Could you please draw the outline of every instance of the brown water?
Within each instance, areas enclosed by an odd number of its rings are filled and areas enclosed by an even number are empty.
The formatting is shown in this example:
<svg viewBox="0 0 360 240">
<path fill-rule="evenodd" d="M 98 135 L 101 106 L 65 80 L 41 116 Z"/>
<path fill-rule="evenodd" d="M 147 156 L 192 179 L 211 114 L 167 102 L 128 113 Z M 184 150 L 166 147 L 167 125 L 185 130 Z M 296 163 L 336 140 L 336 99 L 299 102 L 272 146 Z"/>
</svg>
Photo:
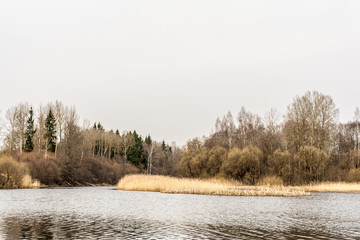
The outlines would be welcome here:
<svg viewBox="0 0 360 240">
<path fill-rule="evenodd" d="M 287 198 L 283 197 L 240 197 L 170 194 L 143 192 L 116 191 L 108 187 L 86 187 L 79 188 L 32 189 L 20 190 L 0 190 L 0 239 L 249 239 L 305 239 L 309 238 L 324 239 L 360 239 L 360 194 L 348 194 L 322 193 L 311 196 Z"/>
</svg>

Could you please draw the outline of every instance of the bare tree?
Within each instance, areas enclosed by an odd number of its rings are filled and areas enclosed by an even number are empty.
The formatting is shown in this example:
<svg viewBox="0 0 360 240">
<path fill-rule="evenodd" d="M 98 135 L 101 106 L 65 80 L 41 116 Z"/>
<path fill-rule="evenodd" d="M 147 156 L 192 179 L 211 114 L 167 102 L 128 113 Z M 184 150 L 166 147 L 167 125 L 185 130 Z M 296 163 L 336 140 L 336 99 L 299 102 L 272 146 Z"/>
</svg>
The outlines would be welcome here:
<svg viewBox="0 0 360 240">
<path fill-rule="evenodd" d="M 61 165 L 62 170 L 63 174 L 65 180 L 73 184 L 76 180 L 76 171 L 79 167 L 81 162 L 83 141 L 82 135 L 78 123 L 79 118 L 76 112 L 75 108 L 70 108 L 64 120 L 64 138 L 61 144 L 63 145 L 60 149 L 60 153 L 63 153 L 61 160 L 62 160 Z"/>
<path fill-rule="evenodd" d="M 227 111 L 229 112 L 225 115 L 224 115 L 222 120 L 218 119 L 216 120 L 215 127 L 215 132 L 213 135 L 213 137 L 217 143 L 229 149 L 231 149 L 234 145 L 235 136 L 236 132 L 236 128 L 233 117 L 230 111 Z"/>
<path fill-rule="evenodd" d="M 41 104 L 37 112 L 38 117 L 37 118 L 37 124 L 36 128 L 37 130 L 34 136 L 34 140 L 35 148 L 40 152 L 45 149 L 46 140 L 44 139 L 45 131 L 45 126 L 46 114 L 47 112 L 45 108 Z"/>
<path fill-rule="evenodd" d="M 152 168 L 154 161 L 154 154 L 155 154 L 154 150 L 155 146 L 155 142 L 153 141 L 152 140 L 150 136 L 147 136 L 143 144 L 144 149 L 146 153 L 147 161 L 147 173 L 151 175 L 152 173 Z"/>
<path fill-rule="evenodd" d="M 15 128 L 16 129 L 15 123 L 16 115 L 16 111 L 15 107 L 12 107 L 8 109 L 5 115 L 6 122 L 5 125 L 5 144 L 7 148 L 11 151 L 15 150 L 16 146 L 15 142 L 16 136 Z"/>
<path fill-rule="evenodd" d="M 8 109 L 5 116 L 6 120 L 5 128 L 6 130 L 6 134 L 5 139 L 7 147 L 12 151 L 17 149 L 21 151 L 22 153 L 25 143 L 26 121 L 29 110 L 29 106 L 26 102 L 25 104 L 22 103 Z"/>
<path fill-rule="evenodd" d="M 22 152 L 24 148 L 25 144 L 25 137 L 27 122 L 27 118 L 29 111 L 29 106 L 26 102 L 25 104 L 19 104 L 16 108 L 16 116 L 15 123 L 17 135 L 17 140 L 19 144 L 19 148 L 20 152 Z"/>
<path fill-rule="evenodd" d="M 281 147 L 281 128 L 279 123 L 280 115 L 273 107 L 269 112 L 266 113 L 264 118 L 265 128 L 265 135 L 263 139 L 263 151 L 267 154 L 272 155 L 275 151 L 276 150 Z"/>
<path fill-rule="evenodd" d="M 335 132 L 338 115 L 338 111 L 331 97 L 323 95 L 315 91 L 313 92 L 308 92 L 304 95 L 300 97 L 296 97 L 291 105 L 288 106 L 288 111 L 286 115 L 285 132 L 288 144 L 292 150 L 299 151 L 300 147 L 309 146 L 313 146 L 321 150 L 329 151 L 331 146 L 331 140 Z"/>
<path fill-rule="evenodd" d="M 133 136 L 131 132 L 124 132 L 121 137 L 121 145 L 122 149 L 125 159 L 126 161 L 127 159 L 127 154 L 130 147 L 134 145 L 135 141 Z"/>
<path fill-rule="evenodd" d="M 55 150 L 55 157 L 58 150 L 58 143 L 62 141 L 64 133 L 63 130 L 65 126 L 65 119 L 69 116 L 67 116 L 69 109 L 63 105 L 61 101 L 56 100 L 52 107 L 54 110 L 54 114 L 56 121 L 56 126 L 57 138 Z M 75 111 L 73 110 L 75 109 L 71 110 L 70 111 Z"/>
<path fill-rule="evenodd" d="M 357 107 L 355 111 L 354 118 L 355 131 L 354 132 L 354 139 L 355 143 L 354 146 L 354 150 L 359 150 L 360 130 L 360 111 L 358 107 Z"/>
<path fill-rule="evenodd" d="M 259 116 L 250 112 L 246 111 L 245 107 L 242 107 L 241 110 L 238 115 L 238 128 L 237 133 L 238 131 L 239 144 L 241 148 L 243 148 L 249 145 L 259 145 L 260 140 L 261 138 L 261 134 L 264 129 L 261 119 Z"/>
<path fill-rule="evenodd" d="M 1 114 L 1 110 L 0 112 L 0 149 L 2 148 L 3 140 L 3 129 L 4 125 Z"/>
</svg>

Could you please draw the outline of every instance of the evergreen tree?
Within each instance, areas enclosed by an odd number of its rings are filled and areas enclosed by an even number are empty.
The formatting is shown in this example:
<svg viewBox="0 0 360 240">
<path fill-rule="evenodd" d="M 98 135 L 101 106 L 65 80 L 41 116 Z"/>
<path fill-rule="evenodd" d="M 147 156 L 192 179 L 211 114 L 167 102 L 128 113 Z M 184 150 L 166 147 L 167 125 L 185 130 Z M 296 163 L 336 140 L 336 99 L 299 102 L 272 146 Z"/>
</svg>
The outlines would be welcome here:
<svg viewBox="0 0 360 240">
<path fill-rule="evenodd" d="M 25 135 L 26 140 L 25 145 L 25 149 L 24 147 L 25 152 L 32 152 L 34 148 L 33 139 L 33 137 L 36 132 L 36 131 L 34 128 L 34 126 L 33 111 L 32 106 L 29 111 L 29 117 L 27 121 L 27 129 Z"/>
<path fill-rule="evenodd" d="M 162 142 L 162 146 L 161 147 L 163 152 L 166 152 L 167 151 L 166 147 L 167 149 L 164 139 Z"/>
<path fill-rule="evenodd" d="M 120 133 L 118 129 L 117 129 L 115 133 L 117 136 L 120 136 Z"/>
<path fill-rule="evenodd" d="M 149 134 L 146 138 L 145 136 L 145 142 L 148 146 L 149 145 L 152 143 L 152 140 Z"/>
<path fill-rule="evenodd" d="M 50 109 L 46 119 L 45 124 L 46 129 L 45 138 L 47 142 L 47 151 L 51 152 L 55 152 L 56 146 L 56 121 L 51 109 Z"/>
<path fill-rule="evenodd" d="M 134 165 L 140 168 L 142 163 L 146 169 L 147 164 L 145 152 L 143 148 L 143 141 L 141 137 L 134 130 L 133 135 L 134 139 L 134 143 L 129 149 L 127 155 L 127 159 Z"/>
<path fill-rule="evenodd" d="M 97 124 L 97 129 L 100 130 L 104 130 L 104 129 L 100 122 Z"/>
</svg>

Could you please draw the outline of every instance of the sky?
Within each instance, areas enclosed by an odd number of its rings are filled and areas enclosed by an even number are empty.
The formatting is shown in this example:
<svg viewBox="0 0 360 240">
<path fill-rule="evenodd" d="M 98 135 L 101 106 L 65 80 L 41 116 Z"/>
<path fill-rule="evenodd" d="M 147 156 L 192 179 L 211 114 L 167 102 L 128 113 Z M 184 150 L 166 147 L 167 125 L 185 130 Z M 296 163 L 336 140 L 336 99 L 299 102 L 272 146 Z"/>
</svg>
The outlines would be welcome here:
<svg viewBox="0 0 360 240">
<path fill-rule="evenodd" d="M 272 108 L 276 108 L 283 115 L 295 96 L 315 90 L 332 97 L 340 112 L 339 121 L 346 122 L 352 120 L 356 106 L 360 106 L 360 1 L 334 1 L 330 0 L 304 1 L 250 0 L 244 1 L 184 0 L 180 1 L 158 0 L 123 0 L 80 0 L 36 1 L 0 0 L 0 109 L 2 117 L 8 108 L 22 102 L 28 102 L 36 108 L 41 104 L 58 100 L 69 106 L 74 106 L 82 119 L 88 119 L 91 123 L 100 121 L 106 129 L 135 130 L 143 136 L 150 134 L 156 140 L 182 145 L 192 138 L 207 135 L 214 129 L 216 119 L 231 111 L 235 118 L 243 105 L 248 110 L 262 116 Z"/>
</svg>

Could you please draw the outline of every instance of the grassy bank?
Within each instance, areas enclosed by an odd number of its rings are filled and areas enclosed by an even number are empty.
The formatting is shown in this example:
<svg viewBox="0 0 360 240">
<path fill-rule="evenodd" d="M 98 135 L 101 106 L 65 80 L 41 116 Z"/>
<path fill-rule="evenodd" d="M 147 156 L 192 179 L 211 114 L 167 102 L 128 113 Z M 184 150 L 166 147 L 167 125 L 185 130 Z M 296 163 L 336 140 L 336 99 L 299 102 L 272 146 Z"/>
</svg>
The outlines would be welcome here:
<svg viewBox="0 0 360 240">
<path fill-rule="evenodd" d="M 319 183 L 306 185 L 290 187 L 287 188 L 294 190 L 302 190 L 308 192 L 324 192 L 345 193 L 349 193 L 360 192 L 360 183 L 338 182 L 322 182 L 324 183 Z"/>
<path fill-rule="evenodd" d="M 167 193 L 197 194 L 212 195 L 239 196 L 298 196 L 311 195 L 305 191 L 294 189 L 289 189 L 282 187 L 252 186 L 244 186 L 240 183 L 235 181 L 217 180 L 214 179 L 210 180 L 206 180 L 183 178 L 179 178 L 154 175 L 128 175 L 118 181 L 117 189 L 121 190 L 136 191 L 149 191 Z"/>
</svg>

